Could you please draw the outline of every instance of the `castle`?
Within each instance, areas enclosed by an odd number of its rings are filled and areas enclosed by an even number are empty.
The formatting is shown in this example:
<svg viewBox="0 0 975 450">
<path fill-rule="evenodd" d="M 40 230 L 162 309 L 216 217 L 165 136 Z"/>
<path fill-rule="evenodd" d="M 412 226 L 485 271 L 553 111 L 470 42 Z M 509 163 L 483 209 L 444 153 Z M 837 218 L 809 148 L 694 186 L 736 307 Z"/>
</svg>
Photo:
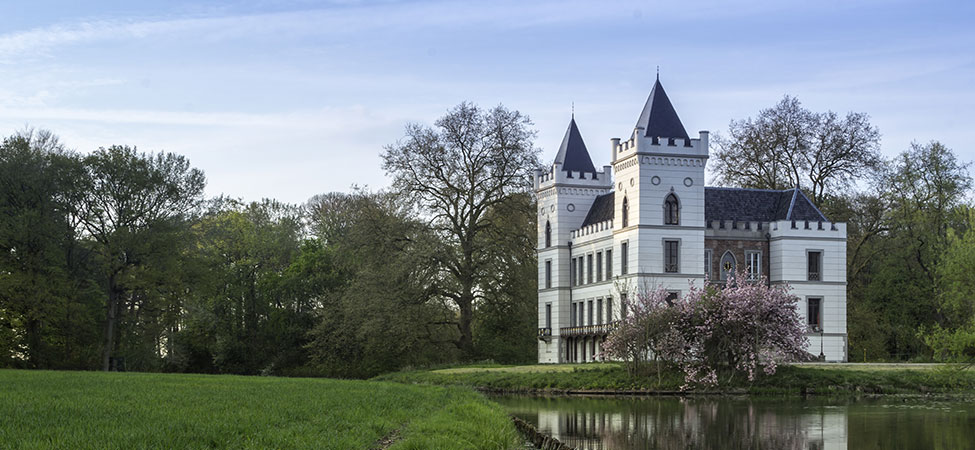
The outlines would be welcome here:
<svg viewBox="0 0 975 450">
<path fill-rule="evenodd" d="M 692 139 L 688 135 L 658 78 L 628 140 L 611 139 L 611 164 L 597 171 L 573 116 L 552 167 L 535 171 L 534 186 L 538 201 L 539 324 L 538 357 L 540 363 L 584 362 L 598 360 L 602 343 L 621 314 L 623 304 L 642 289 L 664 288 L 677 298 L 691 284 L 722 283 L 742 269 L 750 279 L 765 279 L 772 285 L 788 283 L 799 300 L 800 312 L 809 340 L 808 352 L 831 361 L 847 361 L 846 296 L 846 223 L 831 223 L 799 189 L 771 190 L 705 187 L 705 169 L 709 155 L 707 130 Z"/>
</svg>

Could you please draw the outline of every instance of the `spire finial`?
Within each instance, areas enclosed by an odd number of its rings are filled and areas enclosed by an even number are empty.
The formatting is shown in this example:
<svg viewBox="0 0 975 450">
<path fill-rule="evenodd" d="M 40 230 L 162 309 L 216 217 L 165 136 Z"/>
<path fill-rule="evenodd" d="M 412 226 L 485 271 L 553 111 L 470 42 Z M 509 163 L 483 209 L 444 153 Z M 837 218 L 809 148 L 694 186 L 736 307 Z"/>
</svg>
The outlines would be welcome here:
<svg viewBox="0 0 975 450">
<path fill-rule="evenodd" d="M 657 65 L 656 68 L 656 81 L 659 81 L 659 65 Z"/>
<path fill-rule="evenodd" d="M 571 117 L 574 121 L 574 102 L 575 101 L 571 102 Z"/>
</svg>

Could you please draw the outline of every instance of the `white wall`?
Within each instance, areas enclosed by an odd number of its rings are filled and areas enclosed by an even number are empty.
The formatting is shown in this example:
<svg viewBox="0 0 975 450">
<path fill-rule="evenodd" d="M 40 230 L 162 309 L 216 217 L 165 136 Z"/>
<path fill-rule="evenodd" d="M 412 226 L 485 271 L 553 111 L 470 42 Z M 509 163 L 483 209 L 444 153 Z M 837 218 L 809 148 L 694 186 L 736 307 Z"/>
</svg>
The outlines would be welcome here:
<svg viewBox="0 0 975 450">
<path fill-rule="evenodd" d="M 770 270 L 770 281 L 775 284 L 789 283 L 792 294 L 799 297 L 799 311 L 803 324 L 807 324 L 807 298 L 812 297 L 822 298 L 822 313 L 823 337 L 821 342 L 819 333 L 809 332 L 807 336 L 810 342 L 809 353 L 819 355 L 821 347 L 828 361 L 847 361 L 847 294 L 846 267 L 847 257 L 846 224 L 841 223 L 833 224 L 824 222 L 821 230 L 818 222 L 810 223 L 808 230 L 804 221 L 797 221 L 794 229 L 790 220 L 771 223 L 770 240 L 771 265 Z M 822 251 L 821 276 L 819 281 L 808 281 L 808 251 Z"/>
</svg>

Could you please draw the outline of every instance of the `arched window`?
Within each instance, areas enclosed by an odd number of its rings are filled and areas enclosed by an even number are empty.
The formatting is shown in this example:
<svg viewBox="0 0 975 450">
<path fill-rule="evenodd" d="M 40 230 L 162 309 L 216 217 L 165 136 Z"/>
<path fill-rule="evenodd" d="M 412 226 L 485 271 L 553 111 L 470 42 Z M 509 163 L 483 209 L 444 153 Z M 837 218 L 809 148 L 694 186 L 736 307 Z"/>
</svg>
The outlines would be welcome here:
<svg viewBox="0 0 975 450">
<path fill-rule="evenodd" d="M 546 222 L 545 235 L 545 247 L 547 248 L 551 246 L 551 229 L 550 222 L 548 221 Z"/>
<path fill-rule="evenodd" d="M 628 226 L 628 200 L 625 196 L 622 203 L 622 227 L 624 228 Z"/>
<path fill-rule="evenodd" d="M 679 205 L 677 197 L 671 193 L 666 198 L 664 211 L 665 221 L 664 223 L 668 225 L 679 225 Z"/>
<path fill-rule="evenodd" d="M 729 251 L 725 252 L 720 261 L 720 280 L 727 280 L 734 277 L 735 272 L 736 268 L 736 260 L 733 254 Z"/>
</svg>

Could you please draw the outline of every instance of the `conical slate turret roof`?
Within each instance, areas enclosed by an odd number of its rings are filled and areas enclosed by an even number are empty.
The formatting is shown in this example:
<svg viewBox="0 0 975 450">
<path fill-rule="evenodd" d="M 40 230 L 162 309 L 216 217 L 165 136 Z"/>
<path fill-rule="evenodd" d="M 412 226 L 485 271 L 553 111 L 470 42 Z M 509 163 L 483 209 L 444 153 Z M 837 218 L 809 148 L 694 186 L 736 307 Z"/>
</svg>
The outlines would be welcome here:
<svg viewBox="0 0 975 450">
<path fill-rule="evenodd" d="M 561 163 L 562 171 L 569 171 L 595 173 L 596 170 L 592 162 L 591 158 L 573 117 L 571 120 L 554 162 Z"/>
<path fill-rule="evenodd" d="M 675 110 L 659 80 L 658 76 L 636 125 L 644 128 L 644 136 L 651 137 L 681 138 L 688 140 L 688 136 Z"/>
</svg>

